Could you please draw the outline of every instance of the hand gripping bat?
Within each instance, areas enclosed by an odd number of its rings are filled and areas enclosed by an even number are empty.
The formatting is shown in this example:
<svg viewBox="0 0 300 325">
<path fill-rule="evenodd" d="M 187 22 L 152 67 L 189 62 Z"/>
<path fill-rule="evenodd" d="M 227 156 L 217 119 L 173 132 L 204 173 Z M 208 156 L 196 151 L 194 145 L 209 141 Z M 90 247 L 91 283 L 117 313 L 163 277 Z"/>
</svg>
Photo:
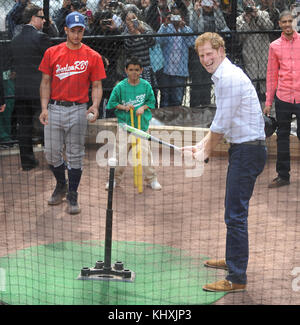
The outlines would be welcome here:
<svg viewBox="0 0 300 325">
<path fill-rule="evenodd" d="M 179 147 L 164 141 L 152 135 L 141 130 L 135 128 L 126 124 L 127 123 L 121 123 L 120 125 L 124 131 L 126 131 L 131 134 L 142 139 L 155 142 L 174 149 L 174 150 L 182 152 L 181 148 Z M 206 159 L 205 162 L 206 164 L 208 161 L 208 159 Z"/>
</svg>

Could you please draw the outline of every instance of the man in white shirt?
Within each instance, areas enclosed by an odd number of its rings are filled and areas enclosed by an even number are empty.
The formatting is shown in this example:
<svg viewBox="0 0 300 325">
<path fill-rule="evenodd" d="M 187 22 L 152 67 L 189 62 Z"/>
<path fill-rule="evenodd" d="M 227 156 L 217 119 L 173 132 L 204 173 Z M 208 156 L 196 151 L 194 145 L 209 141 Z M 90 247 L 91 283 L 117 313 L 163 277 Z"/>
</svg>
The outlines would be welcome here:
<svg viewBox="0 0 300 325">
<path fill-rule="evenodd" d="M 195 147 L 183 147 L 183 151 L 192 150 L 194 158 L 203 161 L 207 160 L 211 155 L 214 149 L 223 137 L 230 143 L 229 156 L 229 161 L 226 184 L 225 207 L 225 222 L 227 229 L 225 259 L 217 260 L 210 260 L 205 262 L 205 266 L 229 270 L 226 279 L 202 286 L 205 291 L 224 291 L 229 292 L 242 291 L 246 289 L 247 277 L 246 273 L 249 255 L 248 240 L 248 228 L 247 223 L 249 202 L 252 195 L 257 176 L 262 172 L 266 161 L 266 153 L 264 123 L 261 107 L 254 87 L 249 79 L 240 68 L 234 65 L 226 58 L 224 40 L 216 33 L 204 33 L 196 39 L 195 46 L 196 51 L 204 68 L 212 75 L 212 79 L 215 85 L 215 93 L 217 110 L 209 132 Z"/>
</svg>

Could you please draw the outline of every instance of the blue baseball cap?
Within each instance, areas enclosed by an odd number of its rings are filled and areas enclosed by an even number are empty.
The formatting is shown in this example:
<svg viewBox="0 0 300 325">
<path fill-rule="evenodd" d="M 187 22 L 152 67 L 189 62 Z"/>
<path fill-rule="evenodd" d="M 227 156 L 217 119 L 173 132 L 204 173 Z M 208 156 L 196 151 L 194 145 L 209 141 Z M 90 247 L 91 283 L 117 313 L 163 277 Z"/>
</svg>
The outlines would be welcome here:
<svg viewBox="0 0 300 325">
<path fill-rule="evenodd" d="M 76 11 L 71 13 L 66 16 L 66 25 L 68 28 L 72 28 L 76 26 L 80 26 L 84 28 L 86 27 L 85 24 L 85 19 L 83 15 Z"/>
</svg>

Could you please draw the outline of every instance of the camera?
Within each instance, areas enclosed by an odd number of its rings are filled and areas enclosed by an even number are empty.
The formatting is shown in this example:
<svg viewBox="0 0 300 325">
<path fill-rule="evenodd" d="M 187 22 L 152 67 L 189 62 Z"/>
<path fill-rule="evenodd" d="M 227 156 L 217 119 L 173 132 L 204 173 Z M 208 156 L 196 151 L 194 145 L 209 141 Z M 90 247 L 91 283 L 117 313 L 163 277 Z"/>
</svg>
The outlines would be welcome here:
<svg viewBox="0 0 300 325">
<path fill-rule="evenodd" d="M 246 14 L 247 13 L 251 13 L 255 10 L 254 9 L 252 6 L 248 5 L 249 6 L 246 6 L 244 10 Z"/>
<path fill-rule="evenodd" d="M 105 19 L 101 21 L 102 24 L 108 26 L 106 25 L 111 25 L 111 19 Z"/>
<path fill-rule="evenodd" d="M 132 19 L 132 21 L 134 28 L 138 28 L 139 24 L 139 23 L 138 19 Z"/>
<path fill-rule="evenodd" d="M 89 18 L 92 18 L 93 15 L 91 10 L 87 10 L 86 12 L 86 16 Z"/>
<path fill-rule="evenodd" d="M 171 20 L 173 22 L 180 22 L 181 20 L 181 16 L 179 15 L 171 15 L 170 21 Z"/>
</svg>

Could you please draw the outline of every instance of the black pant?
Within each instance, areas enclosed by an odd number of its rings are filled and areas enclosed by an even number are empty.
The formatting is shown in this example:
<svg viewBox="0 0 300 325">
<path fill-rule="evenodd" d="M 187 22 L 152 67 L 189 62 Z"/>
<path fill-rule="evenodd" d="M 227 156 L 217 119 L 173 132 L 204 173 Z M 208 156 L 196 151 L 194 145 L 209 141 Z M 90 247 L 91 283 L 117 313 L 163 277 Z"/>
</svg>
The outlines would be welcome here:
<svg viewBox="0 0 300 325">
<path fill-rule="evenodd" d="M 20 99 L 16 98 L 15 108 L 17 112 L 17 117 L 19 126 L 19 130 L 18 134 L 21 164 L 23 168 L 35 166 L 36 160 L 33 151 L 33 145 L 32 141 L 34 126 L 33 118 L 35 113 L 40 110 L 40 99 Z"/>
<path fill-rule="evenodd" d="M 297 124 L 297 136 L 300 140 L 300 104 L 287 103 L 276 98 L 275 100 L 275 104 L 276 118 L 278 123 L 277 136 L 277 156 L 276 169 L 278 176 L 286 180 L 290 179 L 290 135 L 291 128 L 292 114 L 296 114 Z"/>
<path fill-rule="evenodd" d="M 205 69 L 200 62 L 198 56 L 195 51 L 192 51 L 196 53 L 190 53 L 189 71 L 192 84 L 190 88 L 190 107 L 196 107 L 201 105 L 205 106 L 211 104 L 211 92 L 212 84 L 211 75 Z"/>
</svg>

